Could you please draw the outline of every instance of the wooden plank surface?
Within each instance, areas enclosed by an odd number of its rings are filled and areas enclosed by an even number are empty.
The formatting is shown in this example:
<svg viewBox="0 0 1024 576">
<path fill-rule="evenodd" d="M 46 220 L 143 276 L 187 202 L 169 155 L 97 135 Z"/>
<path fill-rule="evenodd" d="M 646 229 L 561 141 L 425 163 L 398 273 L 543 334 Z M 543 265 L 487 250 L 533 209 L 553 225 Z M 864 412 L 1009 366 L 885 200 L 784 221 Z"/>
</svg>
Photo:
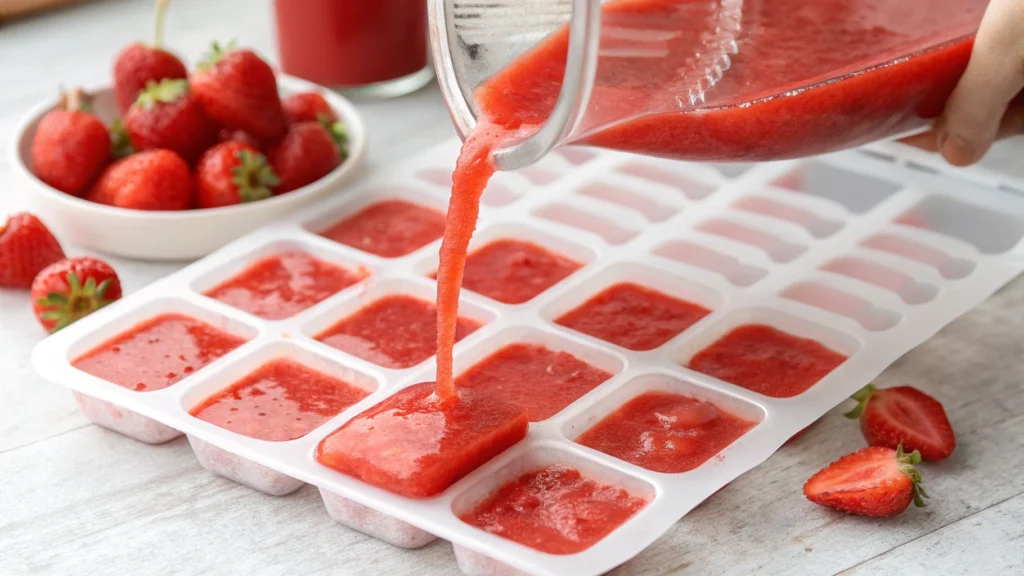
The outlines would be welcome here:
<svg viewBox="0 0 1024 576">
<path fill-rule="evenodd" d="M 25 294 L 0 290 L 0 575 L 41 574 L 457 574 L 449 544 L 440 541 L 416 551 L 399 550 L 331 523 L 311 486 L 284 498 L 267 497 L 204 472 L 183 439 L 158 447 L 142 445 L 87 424 L 66 390 L 39 380 L 29 366 L 28 353 L 41 336 L 29 313 Z M 804 479 L 831 460 L 864 445 L 856 426 L 832 412 L 804 436 L 706 502 L 643 554 L 616 570 L 616 574 L 926 574 L 1021 573 L 1024 544 L 1021 529 L 1024 512 L 1024 352 L 1024 281 L 1017 281 L 897 363 L 879 379 L 882 386 L 910 383 L 930 391 L 945 403 L 959 436 L 960 446 L 949 462 L 922 467 L 933 503 L 925 510 L 911 510 L 895 520 L 875 521 L 834 514 L 805 502 L 800 491 Z M 3 26 L 0 41 L 0 215 L 23 205 L 11 191 L 7 154 L 13 126 L 26 108 L 63 85 L 105 82 L 113 53 L 126 43 L 149 34 L 150 2 L 105 0 Z M 436 88 L 396 101 L 358 104 L 369 125 L 371 141 L 368 170 L 379 169 L 454 133 Z M 246 10 L 227 0 L 175 0 L 169 13 L 167 38 L 192 62 L 212 39 L 235 38 L 274 58 L 268 3 L 246 3 Z M 114 261 L 130 292 L 176 269 L 178 265 Z"/>
</svg>

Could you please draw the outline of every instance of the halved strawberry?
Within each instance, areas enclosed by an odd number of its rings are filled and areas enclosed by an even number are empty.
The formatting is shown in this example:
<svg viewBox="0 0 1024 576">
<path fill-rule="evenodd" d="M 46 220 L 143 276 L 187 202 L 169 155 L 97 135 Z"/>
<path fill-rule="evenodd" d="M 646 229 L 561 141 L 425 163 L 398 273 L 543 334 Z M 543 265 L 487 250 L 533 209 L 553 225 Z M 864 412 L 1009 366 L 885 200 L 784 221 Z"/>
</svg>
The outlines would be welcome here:
<svg viewBox="0 0 1024 576">
<path fill-rule="evenodd" d="M 845 456 L 816 473 L 805 484 L 803 490 L 806 497 L 812 502 L 852 514 L 873 517 L 887 517 L 901 514 L 912 501 L 918 507 L 925 507 L 924 498 L 928 497 L 922 486 L 920 472 L 914 467 L 921 462 L 921 456 L 916 450 L 910 454 L 905 454 L 901 445 L 895 450 L 884 447 L 868 447 Z"/>
<path fill-rule="evenodd" d="M 35 314 L 42 327 L 52 334 L 101 308 L 121 298 L 122 292 L 120 281 L 115 271 L 103 261 L 88 256 L 63 260 L 51 265 L 39 273 L 32 284 L 31 297 Z"/>
<path fill-rule="evenodd" d="M 845 415 L 850 419 L 860 418 L 862 432 L 869 445 L 895 448 L 901 444 L 908 450 L 918 450 L 925 461 L 936 461 L 950 457 L 956 446 L 955 435 L 942 404 L 927 394 L 908 385 L 880 390 L 869 384 L 852 397 L 859 403 L 855 409 Z"/>
</svg>

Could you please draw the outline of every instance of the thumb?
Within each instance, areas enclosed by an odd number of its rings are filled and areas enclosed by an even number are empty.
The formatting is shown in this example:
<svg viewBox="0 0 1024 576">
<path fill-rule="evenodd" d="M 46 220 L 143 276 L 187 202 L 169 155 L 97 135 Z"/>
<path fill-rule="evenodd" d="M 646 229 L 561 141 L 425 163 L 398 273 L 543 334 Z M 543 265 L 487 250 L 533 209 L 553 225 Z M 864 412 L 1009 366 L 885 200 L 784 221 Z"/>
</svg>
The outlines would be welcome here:
<svg viewBox="0 0 1024 576">
<path fill-rule="evenodd" d="M 982 157 L 995 139 L 1008 104 L 1024 87 L 1024 3 L 1017 0 L 992 0 L 982 20 L 967 68 L 946 104 L 944 112 L 936 125 L 938 149 L 951 164 L 963 166 L 974 163 Z"/>
</svg>

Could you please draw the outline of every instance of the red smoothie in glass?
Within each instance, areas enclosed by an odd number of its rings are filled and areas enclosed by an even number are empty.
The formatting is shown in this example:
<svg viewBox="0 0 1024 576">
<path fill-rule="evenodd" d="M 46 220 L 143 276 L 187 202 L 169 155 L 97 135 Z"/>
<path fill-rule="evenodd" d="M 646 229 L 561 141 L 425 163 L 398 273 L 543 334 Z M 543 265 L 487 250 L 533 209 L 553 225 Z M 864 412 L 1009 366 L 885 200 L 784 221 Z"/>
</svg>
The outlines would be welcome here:
<svg viewBox="0 0 1024 576">
<path fill-rule="evenodd" d="M 591 547 L 646 506 L 647 500 L 632 495 L 623 489 L 603 484 L 582 476 L 578 470 L 556 465 L 524 474 L 517 479 L 502 486 L 494 494 L 460 517 L 465 522 L 488 532 L 550 554 L 574 554 Z"/>
<path fill-rule="evenodd" d="M 721 451 L 757 424 L 740 418 L 704 401 L 677 394 L 662 392 L 649 392 L 634 398 L 578 437 L 575 442 L 647 469 L 664 473 L 679 473 L 694 469 Z"/>
<path fill-rule="evenodd" d="M 226 389 L 211 396 L 190 411 L 193 416 L 239 434 L 265 441 L 287 441 L 302 437 L 345 409 L 368 395 L 367 391 L 287 359 L 280 359 L 269 362 Z"/>
<path fill-rule="evenodd" d="M 848 358 L 813 340 L 792 335 L 766 325 L 746 325 L 736 328 L 692 357 L 688 365 L 690 369 L 709 375 L 764 395 L 779 398 L 788 398 L 805 392 Z"/>
<path fill-rule="evenodd" d="M 287 73 L 324 85 L 334 87 L 355 87 L 402 78 L 424 69 L 428 64 L 428 39 L 426 1 L 415 0 L 275 0 L 275 9 L 278 40 L 282 69 Z"/>
<path fill-rule="evenodd" d="M 296 314 L 363 279 L 366 275 L 350 272 L 339 266 L 322 261 L 302 251 L 293 250 L 260 259 L 232 278 L 206 292 L 207 296 L 265 319 L 276 320 L 287 318 Z"/>
<path fill-rule="evenodd" d="M 699 306 L 632 283 L 620 283 L 607 288 L 584 303 L 555 320 L 558 324 L 634 351 L 652 350 L 662 345 L 708 314 L 709 310 Z"/>
<path fill-rule="evenodd" d="M 94 376 L 136 391 L 154 391 L 168 387 L 246 342 L 244 339 L 182 314 L 165 314 L 147 320 L 93 349 L 72 362 L 75 367 Z"/>
</svg>

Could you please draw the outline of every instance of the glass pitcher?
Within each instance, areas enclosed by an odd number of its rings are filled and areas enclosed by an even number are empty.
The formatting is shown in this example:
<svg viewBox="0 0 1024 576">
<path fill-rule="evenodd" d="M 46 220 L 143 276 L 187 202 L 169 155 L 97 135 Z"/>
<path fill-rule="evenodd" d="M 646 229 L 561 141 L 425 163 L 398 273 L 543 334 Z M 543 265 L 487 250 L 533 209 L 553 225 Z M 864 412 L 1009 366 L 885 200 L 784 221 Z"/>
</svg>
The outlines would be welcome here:
<svg viewBox="0 0 1024 576">
<path fill-rule="evenodd" d="M 482 117 L 510 134 L 492 156 L 497 169 L 510 170 L 530 165 L 556 146 L 574 143 L 693 161 L 767 161 L 822 153 L 914 131 L 936 117 L 966 66 L 977 28 L 988 0 L 456 0 L 428 0 L 431 42 L 442 91 L 459 134 L 465 139 Z"/>
</svg>

